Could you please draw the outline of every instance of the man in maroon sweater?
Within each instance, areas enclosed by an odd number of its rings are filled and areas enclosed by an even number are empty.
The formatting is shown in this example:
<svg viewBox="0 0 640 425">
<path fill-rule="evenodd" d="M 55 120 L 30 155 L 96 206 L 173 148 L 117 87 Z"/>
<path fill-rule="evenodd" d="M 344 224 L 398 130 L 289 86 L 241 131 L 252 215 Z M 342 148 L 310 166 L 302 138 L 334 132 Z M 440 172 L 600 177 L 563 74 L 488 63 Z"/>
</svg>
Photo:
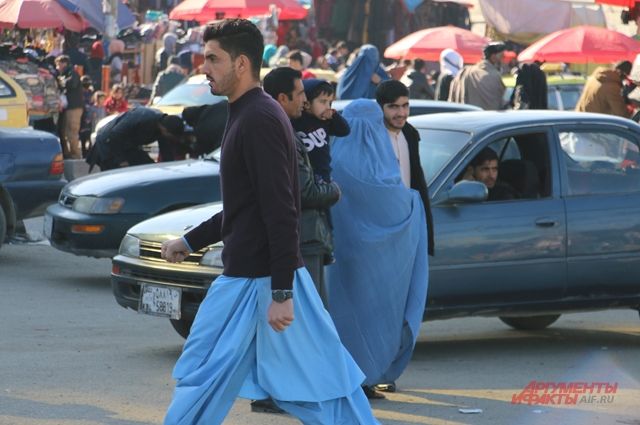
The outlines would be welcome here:
<svg viewBox="0 0 640 425">
<path fill-rule="evenodd" d="M 173 400 L 165 418 L 165 424 L 221 424 L 237 396 L 252 399 L 272 398 L 279 407 L 299 418 L 304 423 L 378 424 L 360 387 L 364 376 L 341 343 L 332 321 L 324 308 L 307 270 L 303 267 L 298 242 L 300 202 L 294 134 L 286 112 L 259 87 L 259 74 L 263 48 L 263 39 L 258 29 L 246 19 L 230 19 L 208 26 L 204 34 L 204 69 L 213 94 L 227 96 L 229 100 L 229 116 L 222 146 L 220 173 L 224 210 L 178 239 L 167 241 L 162 245 L 162 257 L 171 262 L 181 262 L 190 253 L 222 240 L 224 273 L 214 281 L 199 309 L 183 352 L 174 369 L 173 375 L 177 382 Z"/>
</svg>

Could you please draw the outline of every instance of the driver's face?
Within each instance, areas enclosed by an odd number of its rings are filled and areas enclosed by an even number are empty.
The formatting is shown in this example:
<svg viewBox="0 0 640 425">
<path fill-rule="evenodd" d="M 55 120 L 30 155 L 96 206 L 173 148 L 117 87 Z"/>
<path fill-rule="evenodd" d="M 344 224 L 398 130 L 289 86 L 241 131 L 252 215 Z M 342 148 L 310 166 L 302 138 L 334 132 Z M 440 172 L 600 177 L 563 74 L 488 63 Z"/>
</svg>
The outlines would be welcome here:
<svg viewBox="0 0 640 425">
<path fill-rule="evenodd" d="M 496 183 L 498 175 L 498 160 L 489 160 L 478 166 L 474 167 L 474 179 L 486 185 L 489 190 L 494 187 Z"/>
</svg>

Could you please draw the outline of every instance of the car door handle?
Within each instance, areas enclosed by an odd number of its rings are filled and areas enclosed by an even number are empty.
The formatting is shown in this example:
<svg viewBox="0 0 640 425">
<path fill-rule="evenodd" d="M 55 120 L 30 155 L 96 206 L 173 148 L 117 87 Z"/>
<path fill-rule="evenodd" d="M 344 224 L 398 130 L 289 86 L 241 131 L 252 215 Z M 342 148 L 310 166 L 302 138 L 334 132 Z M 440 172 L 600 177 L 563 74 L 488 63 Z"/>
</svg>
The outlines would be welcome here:
<svg viewBox="0 0 640 425">
<path fill-rule="evenodd" d="M 535 221 L 536 226 L 541 227 L 552 227 L 557 226 L 558 222 L 552 218 L 548 217 L 542 217 L 544 218 L 540 218 Z"/>
</svg>

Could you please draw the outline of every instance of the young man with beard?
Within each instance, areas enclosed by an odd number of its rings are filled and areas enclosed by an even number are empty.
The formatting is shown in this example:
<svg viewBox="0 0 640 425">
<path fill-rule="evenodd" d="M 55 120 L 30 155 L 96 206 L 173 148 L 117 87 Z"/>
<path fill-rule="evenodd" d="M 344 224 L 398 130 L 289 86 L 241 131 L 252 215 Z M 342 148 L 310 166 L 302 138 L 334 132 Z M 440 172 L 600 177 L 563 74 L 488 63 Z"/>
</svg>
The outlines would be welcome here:
<svg viewBox="0 0 640 425">
<path fill-rule="evenodd" d="M 400 166 L 401 176 L 405 186 L 418 191 L 423 202 L 427 219 L 428 235 L 428 249 L 429 255 L 434 256 L 434 241 L 433 222 L 428 187 L 421 165 L 419 150 L 420 137 L 418 132 L 407 120 L 410 108 L 408 87 L 396 80 L 388 80 L 380 84 L 376 91 L 376 100 L 382 109 L 384 118 L 384 124 L 389 134 L 393 149 Z"/>
<path fill-rule="evenodd" d="M 308 273 L 303 266 L 298 241 L 300 206 L 296 152 L 293 129 L 283 108 L 260 88 L 259 75 L 264 41 L 258 29 L 249 20 L 231 19 L 208 26 L 204 34 L 204 69 L 213 94 L 227 96 L 230 104 L 227 127 L 222 144 L 220 171 L 224 210 L 179 238 L 162 243 L 162 257 L 171 262 L 181 262 L 190 253 L 222 240 L 224 271 L 213 283 L 199 309 L 183 352 L 175 367 L 173 375 L 178 382 L 164 424 L 221 424 L 237 396 L 252 399 L 272 398 L 278 406 L 306 423 L 378 424 L 359 385 L 365 377 L 343 346 Z"/>
</svg>

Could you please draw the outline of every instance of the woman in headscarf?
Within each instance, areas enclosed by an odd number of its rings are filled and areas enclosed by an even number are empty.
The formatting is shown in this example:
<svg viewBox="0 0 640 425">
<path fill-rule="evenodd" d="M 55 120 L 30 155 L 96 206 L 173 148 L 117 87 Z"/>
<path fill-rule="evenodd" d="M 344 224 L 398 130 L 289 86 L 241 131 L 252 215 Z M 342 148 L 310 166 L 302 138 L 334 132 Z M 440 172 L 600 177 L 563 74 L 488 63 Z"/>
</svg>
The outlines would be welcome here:
<svg viewBox="0 0 640 425">
<path fill-rule="evenodd" d="M 372 100 L 361 99 L 351 102 L 345 109 L 343 115 L 352 131 L 347 137 L 336 138 L 332 146 L 333 177 L 342 190 L 341 199 L 331 210 L 334 228 L 335 264 L 329 267 L 329 309 L 342 341 L 367 377 L 364 383 L 365 393 L 372 398 L 383 398 L 372 389 L 377 384 L 394 382 L 403 372 L 411 357 L 425 308 L 428 278 L 427 235 L 425 210 L 419 193 L 405 186 L 389 135 L 383 123 L 383 114 L 379 105 Z"/>
<path fill-rule="evenodd" d="M 360 49 L 353 63 L 347 68 L 338 81 L 337 90 L 337 99 L 354 99 L 363 98 L 374 99 L 376 87 L 381 81 L 389 80 L 389 76 L 381 65 L 378 49 L 374 46 L 369 44 L 364 44 Z"/>
<path fill-rule="evenodd" d="M 264 47 L 262 61 L 263 61 L 262 66 L 263 67 L 269 67 L 269 62 L 270 60 L 276 52 L 277 48 L 275 45 L 271 44 L 266 44 Z"/>
<path fill-rule="evenodd" d="M 286 66 L 287 62 L 287 56 L 289 52 L 289 48 L 285 45 L 280 45 L 269 61 L 269 67 Z"/>
<path fill-rule="evenodd" d="M 450 87 L 452 81 L 462 69 L 464 64 L 462 56 L 455 50 L 448 48 L 442 51 L 440 55 L 440 75 L 437 81 L 435 91 L 435 99 L 447 101 L 449 97 Z"/>
<path fill-rule="evenodd" d="M 178 38 L 176 34 L 171 32 L 168 32 L 163 35 L 163 47 L 159 49 L 156 53 L 156 65 L 159 72 L 163 71 L 168 65 L 168 58 L 171 56 L 176 54 L 176 46 Z"/>
</svg>

